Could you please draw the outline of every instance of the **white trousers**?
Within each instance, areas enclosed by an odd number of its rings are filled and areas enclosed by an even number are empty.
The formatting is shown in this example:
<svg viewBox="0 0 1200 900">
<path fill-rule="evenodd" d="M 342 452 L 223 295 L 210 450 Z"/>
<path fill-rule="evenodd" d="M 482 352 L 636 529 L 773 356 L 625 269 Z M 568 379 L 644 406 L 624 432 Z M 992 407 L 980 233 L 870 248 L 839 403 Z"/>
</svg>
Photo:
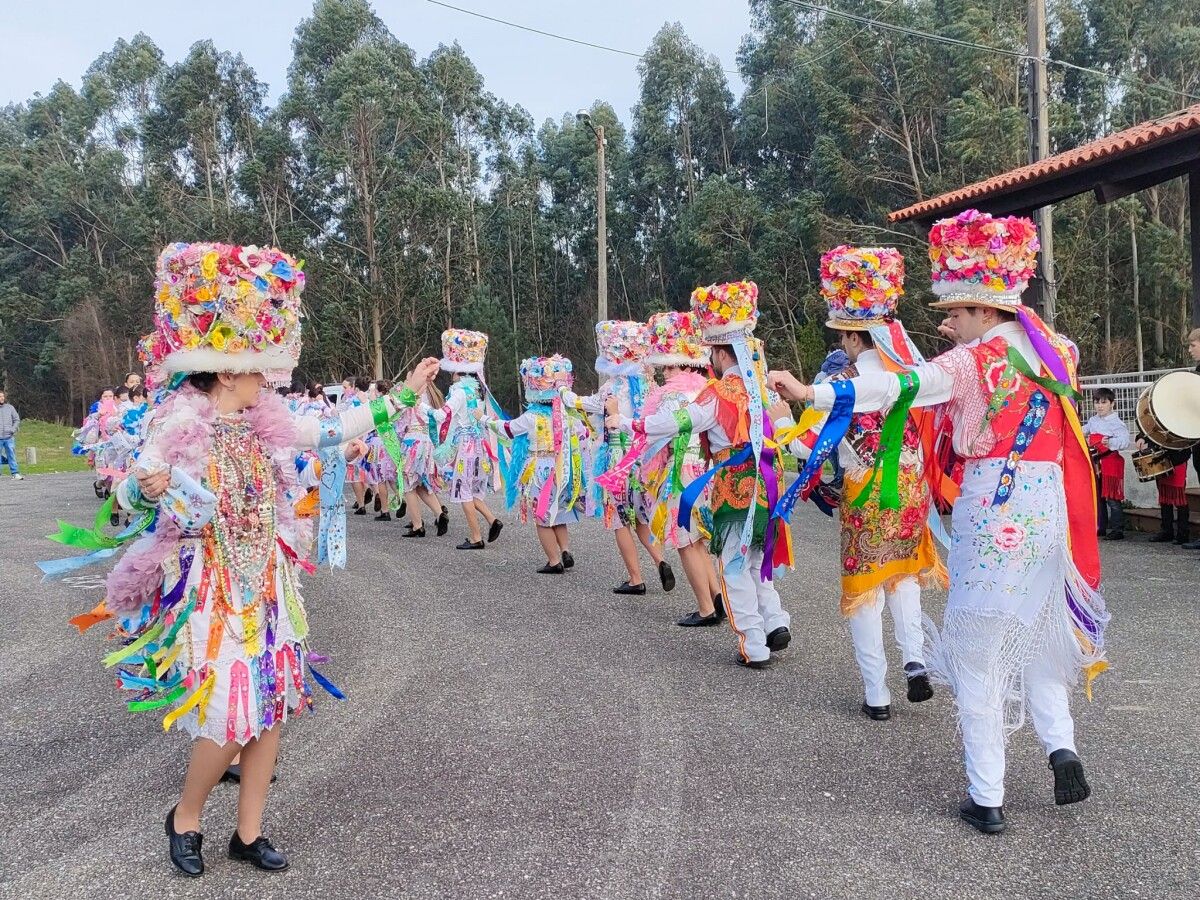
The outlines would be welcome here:
<svg viewBox="0 0 1200 900">
<path fill-rule="evenodd" d="M 1002 807 L 1004 798 L 1005 744 L 1002 697 L 988 696 L 985 686 L 986 670 L 962 667 L 956 688 L 970 796 L 981 806 Z M 1070 713 L 1068 686 L 1046 655 L 1035 659 L 1025 667 L 1024 676 L 1027 704 L 1034 728 L 1047 756 L 1059 749 L 1076 750 L 1072 717 Z"/>
<path fill-rule="evenodd" d="M 766 645 L 766 635 L 780 627 L 790 627 L 790 615 L 782 607 L 780 596 L 773 583 L 760 581 L 759 573 L 763 558 L 762 550 L 752 550 L 742 571 L 736 575 L 726 568 L 727 551 L 722 553 L 721 573 L 730 624 L 739 639 L 739 651 L 745 660 L 755 662 L 769 659 L 770 652 Z"/>
<path fill-rule="evenodd" d="M 883 631 L 883 612 L 885 605 L 891 613 L 895 636 L 904 663 L 917 662 L 924 668 L 923 645 L 924 641 L 919 582 L 914 578 L 906 578 L 889 591 L 879 588 L 875 601 L 862 604 L 846 621 L 851 634 L 856 658 L 863 678 L 865 702 L 871 706 L 885 706 L 890 704 L 891 696 L 886 683 L 887 667 Z"/>
</svg>

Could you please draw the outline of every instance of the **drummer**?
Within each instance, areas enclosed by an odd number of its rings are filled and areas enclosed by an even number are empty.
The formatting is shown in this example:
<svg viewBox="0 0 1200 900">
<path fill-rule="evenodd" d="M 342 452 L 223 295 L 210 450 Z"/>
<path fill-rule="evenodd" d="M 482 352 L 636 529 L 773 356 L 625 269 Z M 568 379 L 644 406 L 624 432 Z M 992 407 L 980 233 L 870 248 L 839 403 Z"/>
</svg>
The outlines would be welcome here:
<svg viewBox="0 0 1200 900">
<path fill-rule="evenodd" d="M 1181 546 L 1189 543 L 1189 510 L 1186 492 L 1187 464 L 1191 457 L 1191 449 L 1176 450 L 1161 448 L 1161 452 L 1165 455 L 1173 467 L 1155 478 L 1160 510 L 1160 530 L 1149 538 L 1150 542 L 1159 543 L 1173 542 Z M 1149 441 L 1143 433 L 1139 433 L 1134 445 L 1139 452 L 1157 448 L 1155 444 Z"/>
<path fill-rule="evenodd" d="M 1189 333 L 1186 346 L 1191 360 L 1195 365 L 1195 372 L 1200 375 L 1200 328 L 1195 328 Z M 1200 477 L 1200 441 L 1192 449 L 1192 463 L 1199 479 Z M 1183 544 L 1184 549 L 1200 549 L 1200 539 Z"/>
<path fill-rule="evenodd" d="M 1098 536 L 1110 540 L 1122 540 L 1125 536 L 1122 504 L 1124 500 L 1125 460 L 1122 451 L 1127 450 L 1132 443 L 1128 428 L 1115 411 L 1115 393 L 1111 388 L 1102 387 L 1095 392 L 1094 401 L 1095 412 L 1082 428 L 1093 460 L 1097 481 L 1098 511 Z"/>
</svg>

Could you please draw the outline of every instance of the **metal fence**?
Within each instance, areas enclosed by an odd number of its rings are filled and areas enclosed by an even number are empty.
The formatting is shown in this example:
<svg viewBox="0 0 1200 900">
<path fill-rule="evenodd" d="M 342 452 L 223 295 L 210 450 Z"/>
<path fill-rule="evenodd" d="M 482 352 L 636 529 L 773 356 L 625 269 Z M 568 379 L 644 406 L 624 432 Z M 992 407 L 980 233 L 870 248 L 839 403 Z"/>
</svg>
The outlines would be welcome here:
<svg viewBox="0 0 1200 900">
<path fill-rule="evenodd" d="M 1083 377 L 1080 381 L 1082 400 L 1080 407 L 1081 420 L 1085 421 L 1094 411 L 1093 397 L 1096 391 L 1103 386 L 1112 390 L 1116 396 L 1116 411 L 1133 433 L 1137 433 L 1136 414 L 1136 406 L 1138 399 L 1144 390 L 1163 376 L 1171 372 L 1192 370 L 1183 368 L 1124 373 L 1116 373 Z"/>
</svg>

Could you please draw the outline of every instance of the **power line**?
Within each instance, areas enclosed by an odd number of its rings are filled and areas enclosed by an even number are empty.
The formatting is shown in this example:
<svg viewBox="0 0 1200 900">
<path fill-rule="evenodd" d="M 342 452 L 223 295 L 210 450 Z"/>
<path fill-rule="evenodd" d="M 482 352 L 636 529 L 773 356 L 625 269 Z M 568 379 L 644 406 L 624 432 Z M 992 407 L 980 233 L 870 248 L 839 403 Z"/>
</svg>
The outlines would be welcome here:
<svg viewBox="0 0 1200 900">
<path fill-rule="evenodd" d="M 890 31 L 925 40 L 1002 55 L 1026 61 L 1036 59 L 1026 52 L 967 41 L 881 21 L 857 14 L 834 9 L 804 0 L 784 0 L 787 4 L 872 27 Z M 1047 56 L 1044 60 L 1045 64 L 1067 68 L 1113 80 L 1132 86 L 1155 91 L 1200 102 L 1200 96 L 1196 96 L 1179 89 L 1164 87 L 1129 77 L 1071 63 Z"/>
</svg>

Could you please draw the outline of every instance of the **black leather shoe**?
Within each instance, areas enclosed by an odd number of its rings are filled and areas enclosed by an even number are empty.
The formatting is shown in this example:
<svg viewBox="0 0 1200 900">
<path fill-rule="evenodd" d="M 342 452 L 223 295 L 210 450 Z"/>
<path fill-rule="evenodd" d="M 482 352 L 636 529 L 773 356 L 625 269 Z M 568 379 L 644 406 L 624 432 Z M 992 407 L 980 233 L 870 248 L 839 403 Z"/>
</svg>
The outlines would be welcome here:
<svg viewBox="0 0 1200 900">
<path fill-rule="evenodd" d="M 646 587 L 644 583 L 633 585 L 627 581 L 612 590 L 614 594 L 623 595 L 644 595 L 646 592 Z"/>
<path fill-rule="evenodd" d="M 861 707 L 862 712 L 870 719 L 876 721 L 887 721 L 891 719 L 890 705 L 878 706 L 872 706 L 864 702 Z"/>
<path fill-rule="evenodd" d="M 436 534 L 439 536 L 443 536 L 447 533 L 448 527 L 448 510 L 444 505 L 436 521 Z"/>
<path fill-rule="evenodd" d="M 727 618 L 727 614 L 722 595 L 718 594 L 713 599 L 715 613 L 720 621 Z"/>
<path fill-rule="evenodd" d="M 564 574 L 565 570 L 563 563 L 561 562 L 557 564 L 548 564 L 536 570 L 538 574 L 550 574 L 557 575 Z"/>
<path fill-rule="evenodd" d="M 564 569 L 572 569 L 575 564 L 575 559 L 569 550 L 563 550 L 561 554 Z"/>
<path fill-rule="evenodd" d="M 782 626 L 769 632 L 766 637 L 766 645 L 771 652 L 778 652 L 784 650 L 789 646 L 791 639 L 790 629 Z"/>
<path fill-rule="evenodd" d="M 203 838 L 201 832 L 191 831 L 180 834 L 175 831 L 174 821 L 175 817 L 175 807 L 166 815 L 165 828 L 169 843 L 169 857 L 178 870 L 189 877 L 198 877 L 204 873 L 204 864 L 201 851 Z"/>
<path fill-rule="evenodd" d="M 670 593 L 676 586 L 676 579 L 672 567 L 664 560 L 658 564 L 658 572 L 663 590 Z"/>
<path fill-rule="evenodd" d="M 499 536 L 503 527 L 503 523 L 497 519 L 490 525 L 487 537 L 487 542 L 490 543 L 494 542 Z"/>
<path fill-rule="evenodd" d="M 240 764 L 230 764 L 220 778 L 220 783 L 231 783 L 240 784 L 241 778 L 241 773 Z"/>
<path fill-rule="evenodd" d="M 740 655 L 737 658 L 737 663 L 741 666 L 749 669 L 760 670 L 768 668 L 770 660 L 748 660 Z"/>
<path fill-rule="evenodd" d="M 397 514 L 397 519 L 402 518 L 406 515 L 407 511 L 407 503 L 405 499 L 401 499 L 400 505 Z"/>
<path fill-rule="evenodd" d="M 1195 550 L 1200 550 L 1200 540 L 1194 540 L 1183 544 L 1182 546 L 1184 549 Z M 1121 533 L 1122 538 L 1124 533 Z"/>
<path fill-rule="evenodd" d="M 405 531 L 402 536 L 408 538 L 423 538 L 427 535 L 424 526 L 415 530 L 410 526 Z"/>
<path fill-rule="evenodd" d="M 367 510 L 365 506 L 356 506 L 353 512 L 354 515 L 366 515 Z"/>
<path fill-rule="evenodd" d="M 468 538 L 456 546 L 458 550 L 473 550 L 484 549 L 485 545 L 483 541 L 471 542 Z"/>
<path fill-rule="evenodd" d="M 373 501 L 375 494 L 373 489 L 368 487 L 364 493 L 364 503 L 370 503 Z"/>
<path fill-rule="evenodd" d="M 905 670 L 907 678 L 907 698 L 909 702 L 915 703 L 924 702 L 932 698 L 934 694 L 930 680 L 923 665 L 915 662 L 905 663 Z"/>
<path fill-rule="evenodd" d="M 996 834 L 1005 830 L 1006 826 L 1002 807 L 985 807 L 978 804 L 969 797 L 960 803 L 959 814 L 961 819 L 984 834 Z"/>
<path fill-rule="evenodd" d="M 677 625 L 683 627 L 705 627 L 719 625 L 720 619 L 715 613 L 708 616 L 701 616 L 698 611 L 693 611 L 676 622 Z"/>
<path fill-rule="evenodd" d="M 1173 542 L 1175 538 L 1173 533 L 1161 531 L 1150 536 L 1149 542 L 1154 543 L 1160 543 Z"/>
<path fill-rule="evenodd" d="M 249 862 L 252 866 L 265 871 L 281 871 L 290 867 L 286 856 L 275 848 L 267 838 L 261 835 L 248 845 L 242 842 L 236 830 L 229 843 L 229 857 L 234 860 Z"/>
<path fill-rule="evenodd" d="M 390 512 L 382 512 L 374 517 L 376 521 L 392 521 L 392 518 Z"/>
<path fill-rule="evenodd" d="M 1075 752 L 1068 749 L 1059 749 L 1049 755 L 1048 767 L 1054 772 L 1054 796 L 1056 805 L 1064 805 L 1081 802 L 1090 796 L 1090 788 L 1086 780 L 1081 760 Z"/>
<path fill-rule="evenodd" d="M 1111 531 L 1104 535 L 1105 540 L 1117 541 L 1125 539 L 1125 533 L 1122 531 Z M 1200 548 L 1200 542 L 1196 542 L 1196 546 Z M 1184 547 L 1189 546 L 1185 544 Z"/>
</svg>

